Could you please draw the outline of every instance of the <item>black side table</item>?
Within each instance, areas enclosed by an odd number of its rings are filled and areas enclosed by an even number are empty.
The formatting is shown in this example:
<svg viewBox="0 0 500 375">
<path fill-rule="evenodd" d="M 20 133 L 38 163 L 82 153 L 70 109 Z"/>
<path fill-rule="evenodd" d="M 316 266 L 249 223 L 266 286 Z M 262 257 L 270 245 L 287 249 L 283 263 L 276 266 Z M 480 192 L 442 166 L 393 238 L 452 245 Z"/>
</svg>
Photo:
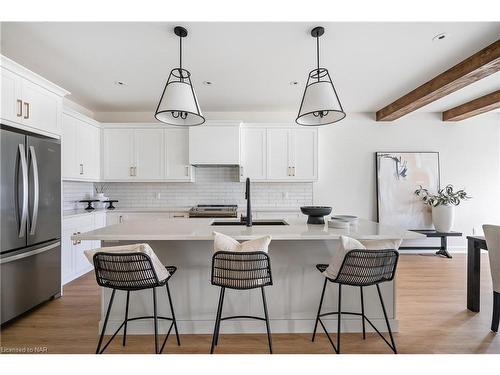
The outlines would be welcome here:
<svg viewBox="0 0 500 375">
<path fill-rule="evenodd" d="M 429 238 L 441 238 L 441 246 L 421 246 L 413 247 L 415 246 L 401 247 L 398 249 L 402 250 L 438 250 L 435 255 L 441 255 L 451 259 L 453 257 L 449 253 L 447 249 L 447 237 L 458 237 L 462 236 L 462 232 L 439 232 L 435 230 L 411 230 L 411 231 L 426 235 Z"/>
</svg>

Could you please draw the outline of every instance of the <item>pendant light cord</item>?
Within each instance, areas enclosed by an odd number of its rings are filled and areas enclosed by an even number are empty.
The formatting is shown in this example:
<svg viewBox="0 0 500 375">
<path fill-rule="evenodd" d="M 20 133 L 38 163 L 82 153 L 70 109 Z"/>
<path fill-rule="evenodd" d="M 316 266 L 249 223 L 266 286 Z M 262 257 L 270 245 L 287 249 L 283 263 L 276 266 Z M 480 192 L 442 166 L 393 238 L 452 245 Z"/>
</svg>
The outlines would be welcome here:
<svg viewBox="0 0 500 375">
<path fill-rule="evenodd" d="M 180 61 L 179 65 L 180 71 L 181 81 L 183 82 L 182 64 L 182 37 L 179 37 L 180 43 L 179 42 L 180 50 L 180 54 L 179 52 L 180 57 Z"/>
<path fill-rule="evenodd" d="M 318 83 L 320 79 L 319 62 L 319 37 L 318 34 L 316 37 L 317 41 L 317 77 Z"/>
</svg>

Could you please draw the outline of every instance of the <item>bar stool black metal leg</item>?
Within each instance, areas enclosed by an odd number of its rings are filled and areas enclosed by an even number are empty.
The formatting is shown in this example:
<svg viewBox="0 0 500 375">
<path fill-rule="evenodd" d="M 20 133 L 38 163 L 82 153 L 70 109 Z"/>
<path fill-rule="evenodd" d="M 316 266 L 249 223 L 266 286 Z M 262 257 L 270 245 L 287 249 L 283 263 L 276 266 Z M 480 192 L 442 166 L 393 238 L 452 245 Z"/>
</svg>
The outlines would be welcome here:
<svg viewBox="0 0 500 375">
<path fill-rule="evenodd" d="M 217 331 L 215 339 L 215 346 L 219 345 L 218 344 L 219 335 L 220 331 L 221 320 L 222 318 L 223 304 L 225 297 L 225 288 L 223 288 L 222 298 L 221 302 L 221 306 L 219 316 L 219 322 L 217 326 Z"/>
<path fill-rule="evenodd" d="M 104 336 L 106 329 L 111 309 L 115 294 L 116 291 L 117 290 L 113 289 L 108 306 L 107 311 L 101 333 L 96 351 L 96 354 L 101 354 L 100 350 Z"/>
<path fill-rule="evenodd" d="M 493 294 L 493 310 L 491 327 L 491 331 L 496 332 L 498 332 L 498 330 L 500 319 L 500 293 L 494 291 Z"/>
<path fill-rule="evenodd" d="M 273 354 L 272 347 L 272 340 L 271 336 L 270 325 L 267 307 L 266 299 L 265 294 L 264 287 L 261 287 L 262 298 L 263 300 L 263 304 L 265 316 L 267 333 L 268 338 L 268 342 L 270 354 Z"/>
<path fill-rule="evenodd" d="M 157 309 L 156 292 L 156 288 L 152 288 L 153 298 L 154 319 L 154 330 L 155 350 L 155 354 L 158 354 L 158 328 Z"/>
<path fill-rule="evenodd" d="M 391 349 L 392 349 L 395 354 L 397 354 L 397 351 L 395 343 L 390 325 L 388 319 L 385 307 L 381 293 L 380 288 L 378 284 L 376 284 L 377 291 L 378 293 L 382 308 L 384 316 L 388 330 L 390 337 L 392 345 Z"/>
<path fill-rule="evenodd" d="M 126 342 L 127 327 L 128 315 L 129 305 L 129 301 L 130 291 L 127 291 L 126 305 L 125 316 L 124 329 L 122 345 L 125 346 Z"/>
<path fill-rule="evenodd" d="M 338 321 L 337 340 L 337 354 L 340 354 L 340 346 L 341 326 L 341 304 L 342 288 L 342 284 L 339 284 L 338 293 L 339 294 L 338 299 Z"/>
<path fill-rule="evenodd" d="M 361 305 L 362 317 L 362 322 L 363 340 L 367 339 L 366 338 L 365 321 L 364 305 L 364 301 L 363 288 L 364 287 L 360 286 Z"/>
<path fill-rule="evenodd" d="M 177 326 L 176 319 L 173 306 L 171 295 L 169 288 L 168 281 L 166 284 L 166 288 L 169 302 L 172 316 L 174 328 L 175 328 L 176 338 L 178 346 L 180 346 L 180 340 Z"/>
<path fill-rule="evenodd" d="M 217 335 L 218 335 L 218 326 L 220 322 L 220 317 L 222 308 L 222 304 L 224 292 L 224 288 L 222 287 L 220 292 L 219 299 L 218 308 L 217 310 L 215 323 L 214 328 L 214 332 L 213 334 L 211 347 L 210 354 L 213 354 L 214 349 Z"/>
<path fill-rule="evenodd" d="M 319 320 L 323 301 L 326 288 L 328 280 L 325 277 L 325 280 L 322 291 L 317 315 L 313 332 L 312 341 L 313 343 L 315 338 L 315 337 Z"/>
</svg>

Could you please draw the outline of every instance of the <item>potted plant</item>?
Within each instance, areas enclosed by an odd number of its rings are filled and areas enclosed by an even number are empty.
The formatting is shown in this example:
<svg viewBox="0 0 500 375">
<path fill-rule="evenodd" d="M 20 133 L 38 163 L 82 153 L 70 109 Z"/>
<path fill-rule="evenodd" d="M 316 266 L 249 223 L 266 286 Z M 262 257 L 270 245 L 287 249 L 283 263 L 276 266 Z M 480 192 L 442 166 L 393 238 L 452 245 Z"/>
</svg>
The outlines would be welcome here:
<svg viewBox="0 0 500 375">
<path fill-rule="evenodd" d="M 444 188 L 438 190 L 437 194 L 432 194 L 420 185 L 418 189 L 414 192 L 424 203 L 432 207 L 432 218 L 435 229 L 439 232 L 450 232 L 453 226 L 454 218 L 454 208 L 460 204 L 462 200 L 470 199 L 471 197 L 462 189 L 455 191 L 453 185 L 449 184 Z"/>
</svg>

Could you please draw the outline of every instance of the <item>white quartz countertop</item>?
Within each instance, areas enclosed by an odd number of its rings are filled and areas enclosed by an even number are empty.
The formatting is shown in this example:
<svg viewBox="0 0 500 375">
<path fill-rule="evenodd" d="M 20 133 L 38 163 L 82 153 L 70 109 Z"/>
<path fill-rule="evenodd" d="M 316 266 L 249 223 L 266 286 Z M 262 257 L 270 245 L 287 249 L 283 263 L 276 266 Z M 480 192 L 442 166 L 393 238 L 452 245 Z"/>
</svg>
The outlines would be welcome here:
<svg viewBox="0 0 500 375">
<path fill-rule="evenodd" d="M 226 234 L 238 240 L 248 240 L 267 235 L 271 236 L 273 240 L 337 240 L 342 235 L 347 235 L 354 238 L 361 239 L 414 239 L 425 238 L 424 235 L 391 226 L 381 225 L 375 222 L 366 220 L 359 220 L 358 224 L 348 229 L 338 229 L 330 228 L 326 225 L 308 225 L 305 218 L 286 220 L 290 225 L 276 226 L 211 226 L 213 220 L 220 221 L 224 219 L 207 219 L 203 218 L 191 219 L 168 219 L 134 220 L 71 236 L 73 240 L 128 241 L 183 240 L 212 240 L 214 231 Z M 225 219 L 230 221 L 235 219 Z"/>
<path fill-rule="evenodd" d="M 172 206 L 170 207 L 156 207 L 152 208 L 148 207 L 118 207 L 113 210 L 109 210 L 102 208 L 91 211 L 87 211 L 84 209 L 63 210 L 63 217 L 67 218 L 70 217 L 85 215 L 102 212 L 103 213 L 152 213 L 175 212 L 188 212 L 191 206 Z M 252 207 L 252 211 L 257 212 L 300 212 L 300 207 L 260 207 Z M 238 207 L 238 212 L 246 213 L 246 207 Z"/>
</svg>

